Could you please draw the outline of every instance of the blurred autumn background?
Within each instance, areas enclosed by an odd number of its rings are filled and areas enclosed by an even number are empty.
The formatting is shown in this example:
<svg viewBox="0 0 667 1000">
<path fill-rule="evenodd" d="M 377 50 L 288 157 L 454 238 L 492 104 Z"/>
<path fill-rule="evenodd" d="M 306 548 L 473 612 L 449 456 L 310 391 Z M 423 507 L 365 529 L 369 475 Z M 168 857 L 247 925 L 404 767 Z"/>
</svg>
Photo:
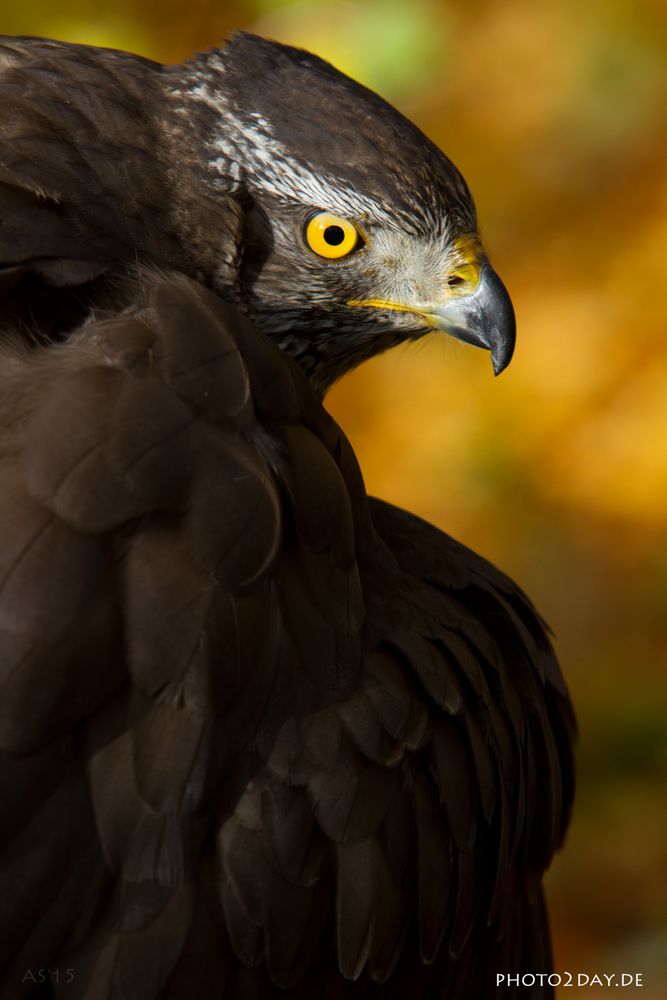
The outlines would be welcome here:
<svg viewBox="0 0 667 1000">
<path fill-rule="evenodd" d="M 514 300 L 519 322 L 518 350 L 510 370 L 495 382 L 487 355 L 436 337 L 371 362 L 334 388 L 327 403 L 356 446 L 370 491 L 419 513 L 489 557 L 521 582 L 551 623 L 578 712 L 581 729 L 577 810 L 567 845 L 548 878 L 558 970 L 644 973 L 643 1000 L 667 998 L 667 275 L 667 131 L 667 7 L 662 0 L 552 0 L 538 4 L 525 0 L 237 0 L 95 0 L 0 0 L 0 30 L 125 48 L 168 62 L 219 42 L 236 26 L 311 49 L 381 93 L 417 123 L 462 169 L 476 197 L 485 243 Z"/>
</svg>

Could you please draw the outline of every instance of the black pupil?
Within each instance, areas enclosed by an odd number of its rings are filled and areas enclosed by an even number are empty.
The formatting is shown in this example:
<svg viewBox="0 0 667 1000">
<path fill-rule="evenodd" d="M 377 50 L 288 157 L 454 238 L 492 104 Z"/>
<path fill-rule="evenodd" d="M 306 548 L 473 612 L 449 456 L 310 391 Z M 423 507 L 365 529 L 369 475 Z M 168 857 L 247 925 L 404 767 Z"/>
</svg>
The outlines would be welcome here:
<svg viewBox="0 0 667 1000">
<path fill-rule="evenodd" d="M 339 246 L 343 241 L 345 237 L 344 231 L 341 226 L 331 225 L 324 230 L 324 239 L 327 244 L 331 246 Z"/>
</svg>

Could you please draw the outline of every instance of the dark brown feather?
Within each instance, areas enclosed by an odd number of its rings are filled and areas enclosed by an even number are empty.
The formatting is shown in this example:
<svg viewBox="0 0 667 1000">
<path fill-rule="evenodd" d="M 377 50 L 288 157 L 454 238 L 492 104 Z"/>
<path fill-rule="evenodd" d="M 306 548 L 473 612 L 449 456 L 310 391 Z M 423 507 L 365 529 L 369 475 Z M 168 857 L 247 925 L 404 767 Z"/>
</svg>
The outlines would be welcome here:
<svg viewBox="0 0 667 1000">
<path fill-rule="evenodd" d="M 53 802 L 53 843 L 42 841 L 33 891 L 23 898 L 25 947 L 54 963 L 70 951 L 105 996 L 103 984 L 137 998 L 179 996 L 189 954 L 224 977 L 230 998 L 245 980 L 233 963 L 257 965 L 256 996 L 311 980 L 335 918 L 339 985 L 326 973 L 334 997 L 348 982 L 399 984 L 418 926 L 419 952 L 437 980 L 456 982 L 473 949 L 478 958 L 512 935 L 512 910 L 536 884 L 563 832 L 569 806 L 571 719 L 547 642 L 522 595 L 497 572 L 421 522 L 376 501 L 367 506 L 356 468 L 315 401 L 293 405 L 311 390 L 274 348 L 255 349 L 258 334 L 185 279 L 144 278 L 141 312 L 90 325 L 54 353 L 54 366 L 21 352 L 4 379 L 27 428 L 7 426 L 3 447 L 11 473 L 2 494 L 5 569 L 0 612 L 14 639 L 4 642 L 6 744 L 13 752 L 47 744 L 72 731 L 74 758 L 87 768 L 90 843 L 86 917 L 55 930 L 74 892 L 62 868 L 52 888 L 44 880 L 79 808 Z M 202 912 L 225 928 L 231 950 L 223 961 L 205 933 L 197 946 L 192 935 Z M 199 879 L 216 826 L 219 905 L 208 899 Z M 11 823 L 27 849 L 42 822 L 17 801 Z M 90 673 L 90 648 L 113 648 L 109 628 L 122 622 L 122 643 Z M 36 784 L 65 779 L 36 757 Z M 46 892 L 53 916 L 27 929 Z M 263 424 L 270 399 L 269 386 L 284 419 Z M 173 349 L 175 315 L 191 334 Z M 40 395 L 20 396 L 33 373 L 41 382 Z M 218 379 L 226 386 L 227 400 L 207 402 Z M 255 377 L 261 387 L 261 403 L 253 404 Z M 538 787 L 534 767 L 549 779 Z"/>
<path fill-rule="evenodd" d="M 233 267 L 241 251 L 242 206 L 225 191 L 203 192 L 190 124 L 155 115 L 161 66 L 123 54 L 20 38 L 2 43 L 0 130 L 0 796 L 3 807 L 0 862 L 0 995 L 14 1000 L 23 968 L 75 967 L 75 984 L 52 984 L 54 996 L 93 1000 L 324 998 L 484 998 L 496 995 L 492 970 L 518 971 L 551 960 L 539 881 L 567 826 L 572 794 L 572 712 L 544 624 L 519 589 L 486 562 L 418 518 L 367 497 L 354 453 L 301 370 L 240 311 Z M 248 51 L 280 79 L 288 60 L 300 80 L 324 72 L 322 98 L 326 106 L 330 78 L 317 61 L 289 50 L 269 58 L 264 42 L 234 41 L 230 89 L 255 86 L 241 57 Z M 167 132 L 182 156 L 178 185 L 165 144 Z M 371 142 L 363 127 L 356 143 L 362 173 Z M 323 133 L 321 150 L 338 171 L 344 169 Z M 318 98 L 303 91 L 302 112 Z M 225 303 L 204 284 L 225 289 Z"/>
</svg>

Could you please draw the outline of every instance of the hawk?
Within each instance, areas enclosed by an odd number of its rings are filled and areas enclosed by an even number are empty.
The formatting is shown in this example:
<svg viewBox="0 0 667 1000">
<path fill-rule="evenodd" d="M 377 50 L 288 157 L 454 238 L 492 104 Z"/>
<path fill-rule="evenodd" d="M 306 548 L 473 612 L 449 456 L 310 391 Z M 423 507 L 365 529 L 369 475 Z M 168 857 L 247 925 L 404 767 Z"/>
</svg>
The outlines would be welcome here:
<svg viewBox="0 0 667 1000">
<path fill-rule="evenodd" d="M 330 384 L 368 357 L 435 329 L 489 350 L 496 374 L 510 362 L 515 333 L 513 308 L 479 241 L 472 197 L 458 170 L 425 136 L 384 101 L 311 54 L 241 33 L 225 45 L 172 67 L 122 52 L 39 39 L 7 38 L 0 43 L 0 738 L 1 827 L 0 946 L 3 997 L 248 1000 L 268 998 L 465 998 L 549 996 L 550 945 L 540 880 L 565 832 L 572 798 L 572 710 L 545 626 L 523 592 L 490 564 L 419 518 L 367 495 L 353 450 L 321 403 Z"/>
</svg>

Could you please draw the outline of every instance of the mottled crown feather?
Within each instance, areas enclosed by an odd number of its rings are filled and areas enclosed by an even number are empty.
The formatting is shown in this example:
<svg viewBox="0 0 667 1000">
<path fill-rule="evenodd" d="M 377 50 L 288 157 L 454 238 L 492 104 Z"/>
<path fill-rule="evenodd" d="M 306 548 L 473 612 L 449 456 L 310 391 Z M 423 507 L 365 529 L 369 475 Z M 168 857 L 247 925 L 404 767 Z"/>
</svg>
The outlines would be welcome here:
<svg viewBox="0 0 667 1000">
<path fill-rule="evenodd" d="M 323 59 L 299 49 L 245 33 L 235 33 L 222 50 L 216 49 L 200 54 L 187 64 L 194 85 L 212 83 L 212 75 L 241 132 L 262 126 L 275 144 L 288 152 L 292 159 L 388 207 L 409 229 L 421 223 L 429 230 L 447 213 L 451 222 L 469 232 L 475 228 L 475 210 L 468 187 L 456 167 L 420 130 L 374 92 L 341 73 Z"/>
</svg>

